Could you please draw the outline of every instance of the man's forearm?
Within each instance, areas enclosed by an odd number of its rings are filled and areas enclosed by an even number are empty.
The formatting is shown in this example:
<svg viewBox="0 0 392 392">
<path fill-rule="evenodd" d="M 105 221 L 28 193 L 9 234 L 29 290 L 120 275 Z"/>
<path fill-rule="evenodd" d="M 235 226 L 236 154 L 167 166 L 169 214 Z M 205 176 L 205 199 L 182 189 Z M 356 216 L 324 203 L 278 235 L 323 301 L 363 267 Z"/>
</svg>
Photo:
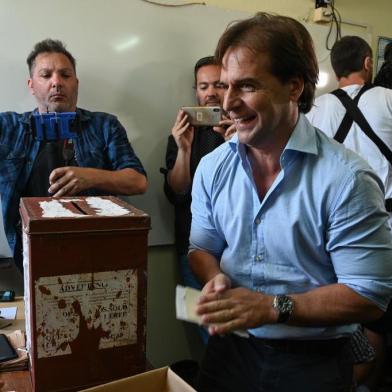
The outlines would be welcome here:
<svg viewBox="0 0 392 392">
<path fill-rule="evenodd" d="M 344 284 L 331 284 L 300 294 L 294 294 L 290 296 L 294 299 L 294 310 L 289 322 L 290 325 L 305 326 L 319 326 L 334 325 L 361 322 L 366 322 L 374 320 L 382 316 L 383 312 L 371 301 L 360 295 Z"/>
<path fill-rule="evenodd" d="M 188 191 L 191 185 L 190 164 L 190 159 L 191 151 L 184 151 L 179 149 L 174 167 L 169 171 L 168 178 L 168 183 L 174 192 L 178 194 L 182 194 Z"/>
<path fill-rule="evenodd" d="M 292 294 L 294 305 L 293 312 L 286 324 L 303 327 L 322 327 L 364 322 L 376 319 L 382 315 L 382 311 L 366 299 L 354 292 L 346 286 L 339 284 L 332 284 L 301 294 Z M 205 325 L 213 325 L 211 334 L 223 334 L 241 329 L 257 328 L 267 324 L 277 324 L 279 313 L 273 306 L 274 296 L 240 287 L 219 292 L 210 289 L 203 295 L 197 308 L 197 313 L 201 316 Z"/>
<path fill-rule="evenodd" d="M 116 171 L 112 171 L 97 169 L 91 169 L 91 178 L 93 182 L 93 188 L 97 188 L 112 193 L 122 195 L 132 195 L 141 194 L 145 192 L 147 188 L 147 180 L 144 175 L 131 168 L 126 168 Z"/>
<path fill-rule="evenodd" d="M 204 284 L 213 278 L 218 274 L 221 273 L 217 259 L 209 253 L 199 250 L 194 250 L 188 256 L 191 269 L 201 283 Z"/>
</svg>

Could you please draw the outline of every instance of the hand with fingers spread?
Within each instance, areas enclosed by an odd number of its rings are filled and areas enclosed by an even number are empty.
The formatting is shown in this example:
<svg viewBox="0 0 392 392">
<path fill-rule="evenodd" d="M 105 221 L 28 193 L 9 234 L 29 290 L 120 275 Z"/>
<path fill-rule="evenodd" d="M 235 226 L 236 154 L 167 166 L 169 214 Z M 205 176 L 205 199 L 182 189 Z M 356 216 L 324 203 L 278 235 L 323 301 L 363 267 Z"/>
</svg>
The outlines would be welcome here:
<svg viewBox="0 0 392 392">
<path fill-rule="evenodd" d="M 245 288 L 237 288 L 218 291 L 206 290 L 200 298 L 196 311 L 201 316 L 203 324 L 207 326 L 209 331 L 210 335 L 223 334 L 239 330 L 244 330 L 257 327 L 266 324 L 276 322 L 277 315 L 272 306 L 273 298 L 258 292 L 255 292 Z M 212 282 L 211 280 L 206 286 Z"/>
<path fill-rule="evenodd" d="M 214 131 L 219 133 L 223 136 L 226 141 L 230 139 L 236 132 L 236 130 L 235 123 L 228 117 L 224 115 L 223 114 L 222 119 L 219 123 L 219 126 L 212 127 Z"/>
</svg>

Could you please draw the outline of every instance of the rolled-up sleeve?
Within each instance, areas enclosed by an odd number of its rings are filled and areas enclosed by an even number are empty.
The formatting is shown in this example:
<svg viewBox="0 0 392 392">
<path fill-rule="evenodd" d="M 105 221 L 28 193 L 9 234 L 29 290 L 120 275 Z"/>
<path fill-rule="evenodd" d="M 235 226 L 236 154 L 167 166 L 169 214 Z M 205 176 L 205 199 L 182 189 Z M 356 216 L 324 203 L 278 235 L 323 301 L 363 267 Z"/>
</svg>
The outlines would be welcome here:
<svg viewBox="0 0 392 392">
<path fill-rule="evenodd" d="M 362 170 L 353 175 L 342 188 L 341 193 L 336 195 L 335 204 L 332 209 L 327 235 L 327 250 L 331 256 L 338 282 L 347 285 L 359 294 L 374 302 L 380 309 L 385 310 L 392 296 L 392 238 L 391 229 L 388 223 L 389 216 L 384 207 L 384 197 L 381 184 L 375 174 L 370 171 Z"/>
<path fill-rule="evenodd" d="M 213 255 L 219 260 L 226 245 L 225 239 L 220 235 L 216 229 L 213 217 L 211 202 L 212 170 L 208 160 L 202 159 L 196 171 L 194 178 L 192 190 L 192 204 L 191 206 L 192 218 L 189 253 L 195 250 L 203 250 Z"/>
</svg>

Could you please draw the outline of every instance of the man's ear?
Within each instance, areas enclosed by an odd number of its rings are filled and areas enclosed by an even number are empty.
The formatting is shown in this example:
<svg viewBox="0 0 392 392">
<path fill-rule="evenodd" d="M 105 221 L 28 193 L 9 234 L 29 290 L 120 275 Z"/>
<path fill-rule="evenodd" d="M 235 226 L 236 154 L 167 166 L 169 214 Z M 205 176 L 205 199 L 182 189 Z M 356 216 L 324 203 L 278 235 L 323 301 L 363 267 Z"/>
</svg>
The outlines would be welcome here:
<svg viewBox="0 0 392 392">
<path fill-rule="evenodd" d="M 291 87 L 290 90 L 290 99 L 295 102 L 298 102 L 301 95 L 304 89 L 304 82 L 302 77 L 296 76 L 292 78 L 291 77 L 290 83 L 289 81 Z"/>
<path fill-rule="evenodd" d="M 368 56 L 366 56 L 364 62 L 363 67 L 365 71 L 370 72 L 368 71 L 372 72 L 373 70 L 373 61 L 372 57 Z"/>
<path fill-rule="evenodd" d="M 34 95 L 33 82 L 31 78 L 29 78 L 27 83 L 28 85 L 29 90 L 32 95 Z"/>
</svg>

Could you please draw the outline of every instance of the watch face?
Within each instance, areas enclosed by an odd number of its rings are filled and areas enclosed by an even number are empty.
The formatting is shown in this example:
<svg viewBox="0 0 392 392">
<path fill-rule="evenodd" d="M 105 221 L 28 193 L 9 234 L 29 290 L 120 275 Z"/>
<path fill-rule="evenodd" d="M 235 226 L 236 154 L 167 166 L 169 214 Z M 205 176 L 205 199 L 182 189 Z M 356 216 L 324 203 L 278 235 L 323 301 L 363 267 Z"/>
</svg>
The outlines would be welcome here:
<svg viewBox="0 0 392 392">
<path fill-rule="evenodd" d="M 279 323 L 287 321 L 290 316 L 292 312 L 294 307 L 294 303 L 292 298 L 286 295 L 278 295 L 274 297 L 273 306 L 274 308 L 278 310 L 279 314 L 277 322 Z"/>
<path fill-rule="evenodd" d="M 284 313 L 291 312 L 293 308 L 293 302 L 291 298 L 287 296 L 280 296 L 279 300 L 278 301 L 278 307 L 280 311 Z"/>
</svg>

